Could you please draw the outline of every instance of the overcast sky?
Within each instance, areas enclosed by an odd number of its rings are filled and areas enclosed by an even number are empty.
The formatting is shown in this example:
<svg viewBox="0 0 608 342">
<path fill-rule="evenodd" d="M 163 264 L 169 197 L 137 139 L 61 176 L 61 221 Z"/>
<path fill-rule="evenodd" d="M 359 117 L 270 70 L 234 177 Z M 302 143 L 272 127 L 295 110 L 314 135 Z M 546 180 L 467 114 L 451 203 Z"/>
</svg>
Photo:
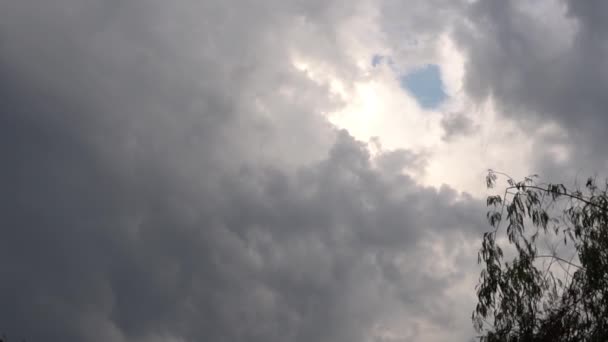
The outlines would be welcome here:
<svg viewBox="0 0 608 342">
<path fill-rule="evenodd" d="M 486 230 L 484 172 L 490 167 L 519 177 L 537 172 L 549 180 L 570 182 L 592 175 L 605 176 L 608 117 L 608 2 L 600 0 L 418 0 L 0 0 L 0 223 L 0 333 L 30 341 L 78 341 L 345 342 L 470 341 L 474 334 L 470 319 L 479 269 L 476 264 L 480 235 Z"/>
</svg>

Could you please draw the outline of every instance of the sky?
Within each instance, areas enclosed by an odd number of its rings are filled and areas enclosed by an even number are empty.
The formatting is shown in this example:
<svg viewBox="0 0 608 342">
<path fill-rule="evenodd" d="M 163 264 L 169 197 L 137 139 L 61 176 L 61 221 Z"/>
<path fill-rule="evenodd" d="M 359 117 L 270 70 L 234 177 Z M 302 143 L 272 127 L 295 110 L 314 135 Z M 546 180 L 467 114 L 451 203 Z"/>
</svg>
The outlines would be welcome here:
<svg viewBox="0 0 608 342">
<path fill-rule="evenodd" d="M 0 332 L 16 340 L 151 342 L 170 341 L 350 342 L 471 341 L 475 334 L 470 321 L 479 269 L 476 263 L 481 234 L 490 228 L 485 220 L 485 172 L 490 168 L 519 177 L 535 173 L 552 182 L 571 183 L 591 175 L 606 176 L 608 57 L 608 2 L 597 0 L 410 0 L 132 0 L 22 0 L 0 2 L 0 182 L 4 195 L 0 197 Z"/>
</svg>

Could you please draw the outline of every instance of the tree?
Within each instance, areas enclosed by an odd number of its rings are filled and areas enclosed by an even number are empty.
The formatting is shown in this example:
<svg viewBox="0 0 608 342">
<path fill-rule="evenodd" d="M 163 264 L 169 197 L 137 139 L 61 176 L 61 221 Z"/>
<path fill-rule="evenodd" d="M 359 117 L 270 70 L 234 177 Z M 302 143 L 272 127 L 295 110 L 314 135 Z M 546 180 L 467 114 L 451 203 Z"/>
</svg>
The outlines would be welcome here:
<svg viewBox="0 0 608 342">
<path fill-rule="evenodd" d="M 589 178 L 584 187 L 571 190 L 560 184 L 540 183 L 536 174 L 517 182 L 507 175 L 490 170 L 486 179 L 488 188 L 494 188 L 499 178 L 505 177 L 507 184 L 502 195 L 488 196 L 487 204 L 490 208 L 487 217 L 492 229 L 484 234 L 477 261 L 482 265 L 477 291 L 478 302 L 472 315 L 475 327 L 480 334 L 479 339 L 484 342 L 503 341 L 608 341 L 608 181 L 599 187 L 594 179 Z"/>
</svg>

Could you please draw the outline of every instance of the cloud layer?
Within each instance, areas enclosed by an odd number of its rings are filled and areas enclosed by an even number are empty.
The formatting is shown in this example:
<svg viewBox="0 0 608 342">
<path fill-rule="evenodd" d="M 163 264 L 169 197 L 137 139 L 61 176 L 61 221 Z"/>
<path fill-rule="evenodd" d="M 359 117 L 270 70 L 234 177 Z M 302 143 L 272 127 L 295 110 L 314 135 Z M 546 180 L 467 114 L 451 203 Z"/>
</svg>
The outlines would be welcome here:
<svg viewBox="0 0 608 342">
<path fill-rule="evenodd" d="M 11 338 L 60 341 L 468 341 L 473 334 L 469 321 L 475 275 L 476 238 L 486 229 L 481 199 L 461 192 L 488 157 L 518 170 L 539 168 L 551 176 L 559 166 L 572 174 L 580 162 L 599 169 L 603 143 L 604 40 L 601 2 L 544 2 L 536 8 L 517 1 L 303 1 L 132 1 L 24 0 L 0 3 L 0 153 L 3 159 L 0 177 L 5 196 L 0 199 L 1 330 Z M 427 64 L 439 64 L 450 102 L 430 112 L 422 108 L 399 87 L 398 78 L 387 65 L 371 66 L 373 55 L 390 56 L 399 72 Z M 556 12 L 559 19 L 538 20 L 537 15 Z M 527 149 L 521 156 L 508 155 L 514 147 Z"/>
</svg>

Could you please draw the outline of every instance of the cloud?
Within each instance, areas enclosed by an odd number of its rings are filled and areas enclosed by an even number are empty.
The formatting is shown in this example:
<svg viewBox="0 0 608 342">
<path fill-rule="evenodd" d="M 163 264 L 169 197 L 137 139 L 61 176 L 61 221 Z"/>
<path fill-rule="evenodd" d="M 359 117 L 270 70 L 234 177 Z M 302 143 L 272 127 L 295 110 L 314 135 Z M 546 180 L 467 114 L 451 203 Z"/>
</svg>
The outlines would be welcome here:
<svg viewBox="0 0 608 342">
<path fill-rule="evenodd" d="M 444 130 L 444 134 L 443 139 L 448 141 L 459 135 L 468 135 L 474 132 L 476 128 L 474 123 L 472 119 L 465 115 L 461 113 L 453 113 L 449 114 L 442 118 L 441 123 Z"/>
<path fill-rule="evenodd" d="M 538 172 L 550 178 L 603 169 L 605 62 L 603 3 L 567 1 L 374 1 L 370 0 L 292 1 L 141 1 L 61 0 L 50 2 L 23 0 L 0 3 L 0 147 L 3 196 L 0 200 L 0 270 L 4 280 L 0 287 L 0 300 L 8 310 L 0 312 L 1 332 L 30 340 L 93 341 L 439 341 L 468 340 L 472 334 L 469 320 L 476 276 L 475 253 L 479 234 L 486 229 L 478 184 L 488 166 L 517 175 Z M 438 66 L 448 96 L 440 108 L 425 110 L 401 88 L 394 71 L 404 73 L 429 64 Z"/>
<path fill-rule="evenodd" d="M 410 312 L 435 314 L 434 303 L 424 299 L 439 296 L 459 274 L 432 273 L 433 261 L 406 263 L 434 250 L 415 247 L 430 234 L 455 237 L 478 232 L 482 226 L 469 212 L 477 212 L 479 203 L 468 198 L 459 200 L 455 192 L 447 188 L 438 191 L 421 188 L 405 175 L 384 175 L 373 168 L 364 147 L 342 132 L 326 159 L 291 174 L 270 167 L 262 169 L 252 166 L 226 172 L 211 189 L 202 185 L 183 180 L 156 165 L 130 160 L 104 160 L 96 151 L 73 149 L 82 144 L 69 129 L 35 128 L 14 117 L 8 128 L 17 129 L 24 142 L 10 141 L 28 158 L 5 151 L 12 165 L 21 165 L 19 176 L 4 185 L 7 192 L 18 194 L 15 200 L 4 205 L 3 273 L 7 275 L 0 296 L 13 310 L 2 312 L 2 318 L 12 334 L 27 335 L 30 339 L 95 340 L 147 340 L 169 336 L 191 340 L 204 338 L 210 340 L 364 340 L 375 323 L 404 304 Z M 143 169 L 128 176 L 113 169 L 120 163 Z M 114 147 L 112 139 L 103 142 Z"/>
<path fill-rule="evenodd" d="M 0 104 L 0 153 L 3 157 L 1 215 L 0 301 L 6 309 L 0 313 L 1 328 L 10 337 L 64 341 L 367 341 L 392 333 L 415 339 L 430 338 L 445 326 L 458 328 L 460 336 L 468 336 L 468 270 L 474 261 L 471 245 L 484 227 L 480 201 L 447 187 L 425 187 L 397 170 L 422 168 L 424 156 L 408 150 L 382 150 L 372 156 L 365 145 L 329 123 L 325 115 L 346 106 L 332 91 L 332 83 L 293 66 L 298 57 L 347 80 L 361 77 L 357 62 L 347 52 L 355 46 L 343 32 L 370 3 L 345 1 L 307 1 L 250 3 L 239 1 L 118 2 L 62 0 L 51 3 L 25 0 L 0 4 Z M 437 340 L 456 335 L 444 331 Z"/>
<path fill-rule="evenodd" d="M 518 122 L 525 131 L 536 140 L 536 168 L 541 174 L 571 182 L 576 172 L 591 173 L 605 168 L 604 155 L 606 117 L 604 113 L 606 106 L 604 91 L 608 84 L 606 72 L 606 44 L 603 38 L 606 26 L 599 18 L 606 10 L 606 5 L 600 1 L 579 2 L 575 1 L 542 1 L 531 4 L 521 1 L 508 2 L 498 1 L 479 1 L 469 7 L 466 25 L 462 25 L 455 36 L 467 57 L 466 90 L 479 101 L 491 97 L 496 103 L 501 114 Z M 555 149 L 568 158 L 551 158 Z M 549 129 L 554 134 L 547 134 L 547 128 L 553 125 L 558 127 Z M 576 152 L 567 154 L 568 150 Z"/>
</svg>

